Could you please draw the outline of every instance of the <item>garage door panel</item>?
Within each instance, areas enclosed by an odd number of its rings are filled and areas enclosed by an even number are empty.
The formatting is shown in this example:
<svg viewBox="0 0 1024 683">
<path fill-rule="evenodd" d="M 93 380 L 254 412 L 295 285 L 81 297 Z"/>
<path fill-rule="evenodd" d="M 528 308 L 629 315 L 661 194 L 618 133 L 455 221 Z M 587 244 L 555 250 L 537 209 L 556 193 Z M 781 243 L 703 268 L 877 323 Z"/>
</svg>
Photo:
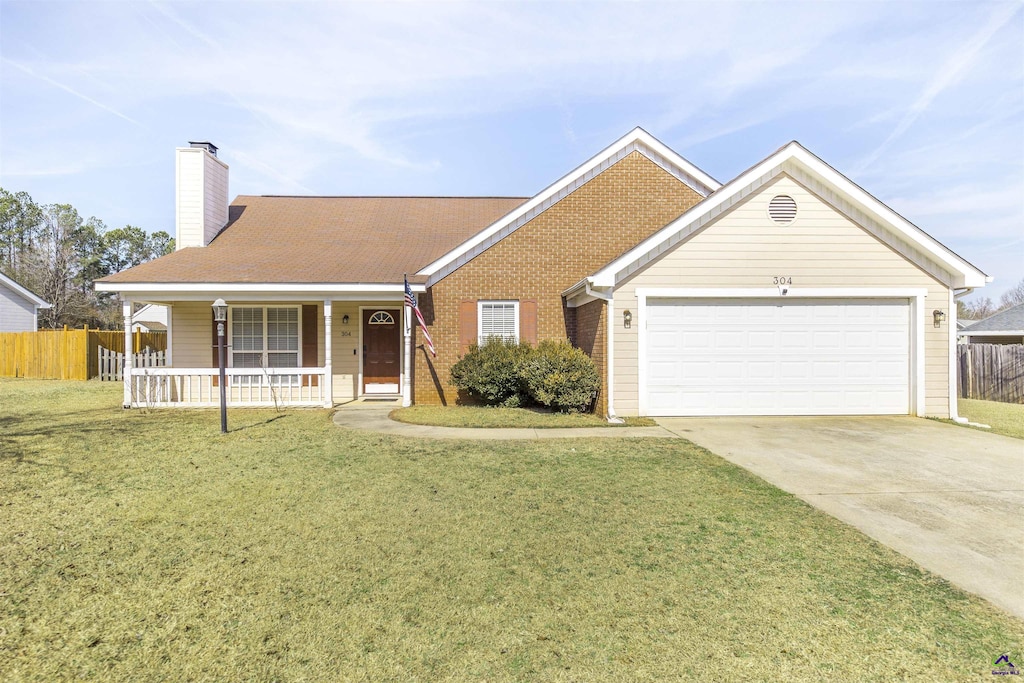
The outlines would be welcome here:
<svg viewBox="0 0 1024 683">
<path fill-rule="evenodd" d="M 718 301 L 648 300 L 647 409 L 653 415 L 902 414 L 909 412 L 910 338 L 909 304 L 906 300 L 832 301 L 826 303 L 800 300 L 748 302 Z"/>
<path fill-rule="evenodd" d="M 774 378 L 776 374 L 776 363 L 774 360 L 764 361 L 757 361 L 753 360 L 746 363 L 747 377 L 752 380 L 765 379 L 770 380 Z"/>
</svg>

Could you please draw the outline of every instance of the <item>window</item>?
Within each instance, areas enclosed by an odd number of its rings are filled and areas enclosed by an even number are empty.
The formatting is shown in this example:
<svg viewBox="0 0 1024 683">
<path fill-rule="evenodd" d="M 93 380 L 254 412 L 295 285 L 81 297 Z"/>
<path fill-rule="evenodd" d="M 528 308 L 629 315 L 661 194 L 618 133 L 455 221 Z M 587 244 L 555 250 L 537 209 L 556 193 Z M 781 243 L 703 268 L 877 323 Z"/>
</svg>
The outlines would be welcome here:
<svg viewBox="0 0 1024 683">
<path fill-rule="evenodd" d="M 299 309 L 295 307 L 232 307 L 230 311 L 231 322 L 230 327 L 231 363 L 232 367 L 299 367 Z"/>
<path fill-rule="evenodd" d="M 519 301 L 479 301 L 478 306 L 478 343 L 482 345 L 491 338 L 501 338 L 518 342 L 519 338 Z"/>
</svg>

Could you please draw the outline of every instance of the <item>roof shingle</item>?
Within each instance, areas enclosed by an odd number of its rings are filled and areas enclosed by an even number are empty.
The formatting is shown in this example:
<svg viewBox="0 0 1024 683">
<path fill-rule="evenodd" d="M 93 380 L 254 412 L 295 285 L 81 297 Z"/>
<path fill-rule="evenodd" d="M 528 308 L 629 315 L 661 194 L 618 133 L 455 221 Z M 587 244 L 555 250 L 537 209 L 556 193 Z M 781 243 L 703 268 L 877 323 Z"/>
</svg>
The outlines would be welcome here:
<svg viewBox="0 0 1024 683">
<path fill-rule="evenodd" d="M 102 283 L 400 283 L 404 273 L 410 274 L 410 281 L 424 280 L 411 275 L 523 203 L 529 198 L 489 197 L 330 197 L 238 196 L 229 208 L 229 223 L 207 247 L 188 248 L 107 277 Z"/>
<path fill-rule="evenodd" d="M 963 329 L 961 333 L 981 332 L 1024 331 L 1024 303 L 1009 308 L 968 326 Z"/>
</svg>

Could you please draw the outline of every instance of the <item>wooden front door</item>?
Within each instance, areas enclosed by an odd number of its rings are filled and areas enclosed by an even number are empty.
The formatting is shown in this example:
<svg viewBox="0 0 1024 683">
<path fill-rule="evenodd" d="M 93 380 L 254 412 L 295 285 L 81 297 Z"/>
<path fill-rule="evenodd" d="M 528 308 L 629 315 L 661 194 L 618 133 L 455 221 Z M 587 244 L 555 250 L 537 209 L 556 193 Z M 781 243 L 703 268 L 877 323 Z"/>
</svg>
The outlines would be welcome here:
<svg viewBox="0 0 1024 683">
<path fill-rule="evenodd" d="M 377 393 L 397 394 L 400 390 L 400 309 L 365 309 L 362 314 L 363 358 L 363 391 L 368 394 Z"/>
</svg>

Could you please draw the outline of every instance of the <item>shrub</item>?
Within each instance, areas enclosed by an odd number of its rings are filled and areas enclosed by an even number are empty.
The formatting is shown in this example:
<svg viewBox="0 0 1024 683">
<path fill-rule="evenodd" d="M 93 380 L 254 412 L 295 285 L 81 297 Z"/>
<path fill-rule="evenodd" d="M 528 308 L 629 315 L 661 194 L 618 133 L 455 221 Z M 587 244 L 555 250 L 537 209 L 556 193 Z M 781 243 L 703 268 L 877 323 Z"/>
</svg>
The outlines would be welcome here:
<svg viewBox="0 0 1024 683">
<path fill-rule="evenodd" d="M 579 412 L 589 409 L 600 383 L 599 375 L 592 360 L 581 350 L 572 346 L 566 341 L 542 341 L 529 357 L 523 368 L 523 379 L 530 397 L 538 403 L 561 412 Z"/>
<path fill-rule="evenodd" d="M 532 349 L 528 344 L 519 344 L 513 341 L 493 337 L 481 346 L 473 346 L 451 369 L 451 380 L 454 385 L 482 403 L 507 407 L 518 407 L 526 401 L 526 389 L 522 375 L 522 369 Z"/>
</svg>

